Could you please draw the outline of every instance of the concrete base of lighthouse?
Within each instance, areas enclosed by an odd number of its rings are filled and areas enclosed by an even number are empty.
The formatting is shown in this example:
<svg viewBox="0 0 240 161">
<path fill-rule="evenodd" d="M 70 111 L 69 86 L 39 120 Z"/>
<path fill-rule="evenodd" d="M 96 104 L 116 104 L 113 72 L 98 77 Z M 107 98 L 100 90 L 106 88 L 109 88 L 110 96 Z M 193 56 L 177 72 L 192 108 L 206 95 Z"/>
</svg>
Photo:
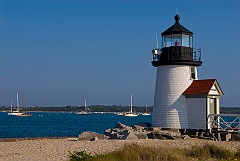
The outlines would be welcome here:
<svg viewBox="0 0 240 161">
<path fill-rule="evenodd" d="M 187 109 L 186 100 L 185 96 L 181 94 L 189 87 L 193 80 L 191 78 L 191 66 L 185 65 L 161 65 L 163 66 L 158 66 L 157 70 L 157 74 L 155 90 L 154 103 L 152 117 L 152 127 L 158 127 L 168 129 L 188 129 Z M 195 77 L 197 78 L 197 73 Z"/>
</svg>

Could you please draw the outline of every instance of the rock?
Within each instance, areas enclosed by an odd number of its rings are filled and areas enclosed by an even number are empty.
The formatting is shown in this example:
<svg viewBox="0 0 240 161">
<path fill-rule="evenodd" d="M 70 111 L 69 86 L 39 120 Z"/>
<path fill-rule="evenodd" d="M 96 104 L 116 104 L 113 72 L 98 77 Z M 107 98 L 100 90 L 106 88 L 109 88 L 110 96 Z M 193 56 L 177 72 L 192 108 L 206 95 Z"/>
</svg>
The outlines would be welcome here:
<svg viewBox="0 0 240 161">
<path fill-rule="evenodd" d="M 119 122 L 117 123 L 116 124 L 114 128 L 118 128 L 123 129 L 127 127 L 127 126 Z"/>
<path fill-rule="evenodd" d="M 179 132 L 172 131 L 168 130 L 160 130 L 159 133 L 160 135 L 167 138 L 167 139 L 171 139 L 180 138 L 181 137 L 181 133 Z"/>
<path fill-rule="evenodd" d="M 149 127 L 148 129 L 149 131 L 153 131 L 156 132 L 161 131 L 161 128 L 157 127 Z"/>
<path fill-rule="evenodd" d="M 89 140 L 90 141 L 95 141 L 99 140 L 99 139 L 96 135 L 95 137 Z"/>
<path fill-rule="evenodd" d="M 137 140 L 138 138 L 134 133 L 132 130 L 129 130 L 126 134 L 121 137 L 121 140 Z"/>
<path fill-rule="evenodd" d="M 186 140 L 191 139 L 191 137 L 187 135 L 182 135 L 182 137 L 181 135 L 182 139 Z"/>
<path fill-rule="evenodd" d="M 155 139 L 156 139 L 162 140 L 167 139 L 158 133 L 154 133 L 155 137 Z"/>
<path fill-rule="evenodd" d="M 147 134 L 148 139 L 155 139 L 156 138 L 153 132 L 151 132 Z"/>
<path fill-rule="evenodd" d="M 107 129 L 104 131 L 104 135 L 106 133 L 111 133 L 112 131 L 112 129 Z"/>
<path fill-rule="evenodd" d="M 232 140 L 240 140 L 240 133 L 232 133 Z"/>
<path fill-rule="evenodd" d="M 138 139 L 148 139 L 147 132 L 135 132 L 135 136 L 136 135 Z"/>
<path fill-rule="evenodd" d="M 148 127 L 148 124 L 140 122 L 136 123 L 130 126 L 134 129 L 138 129 L 136 130 L 142 131 L 144 129 L 148 129 L 149 125 Z"/>
<path fill-rule="evenodd" d="M 108 139 L 120 139 L 121 135 L 120 135 L 116 132 L 114 132 L 109 135 L 110 138 Z"/>
<path fill-rule="evenodd" d="M 87 131 L 89 132 L 84 132 L 79 135 L 78 140 L 90 140 L 96 137 L 100 140 L 103 140 L 104 139 L 104 135 L 103 134 L 95 133 L 97 132 L 93 132 Z"/>
</svg>

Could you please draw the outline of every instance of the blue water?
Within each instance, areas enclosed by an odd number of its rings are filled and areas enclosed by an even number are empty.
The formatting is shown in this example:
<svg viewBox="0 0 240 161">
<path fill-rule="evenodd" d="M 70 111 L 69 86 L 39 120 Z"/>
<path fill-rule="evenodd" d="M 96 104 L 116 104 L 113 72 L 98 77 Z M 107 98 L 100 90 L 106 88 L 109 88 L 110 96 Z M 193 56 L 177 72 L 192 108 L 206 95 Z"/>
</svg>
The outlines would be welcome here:
<svg viewBox="0 0 240 161">
<path fill-rule="evenodd" d="M 26 117 L 8 116 L 6 112 L 0 112 L 0 138 L 23 138 L 28 137 L 32 138 L 39 137 L 68 137 L 77 136 L 81 133 L 87 131 L 91 131 L 95 132 L 102 133 L 108 128 L 114 128 L 115 124 L 119 122 L 129 126 L 137 122 L 151 122 L 151 116 L 143 116 L 139 115 L 138 117 L 127 117 L 121 116 L 114 114 L 100 114 L 82 115 L 78 115 L 74 113 L 52 112 L 32 112 L 32 117 Z"/>
</svg>

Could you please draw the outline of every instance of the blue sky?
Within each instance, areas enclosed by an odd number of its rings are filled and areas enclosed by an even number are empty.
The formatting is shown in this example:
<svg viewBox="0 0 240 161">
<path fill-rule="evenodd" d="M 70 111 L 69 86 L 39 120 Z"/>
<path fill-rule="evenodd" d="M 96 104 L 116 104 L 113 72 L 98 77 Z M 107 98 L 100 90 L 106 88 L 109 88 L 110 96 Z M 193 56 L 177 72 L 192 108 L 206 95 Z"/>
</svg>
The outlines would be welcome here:
<svg viewBox="0 0 240 161">
<path fill-rule="evenodd" d="M 216 78 L 225 94 L 221 99 L 221 106 L 240 106 L 239 90 L 240 75 L 239 68 L 240 54 L 239 50 L 240 44 L 239 38 L 240 18 L 240 1 L 236 0 L 224 1 L 178 1 L 172 0 L 168 1 L 142 0 L 123 1 L 103 0 L 42 1 L 0 0 L 0 105 L 9 106 L 11 98 L 15 106 L 16 93 L 19 92 L 20 102 L 23 106 L 23 99 L 25 94 L 28 106 L 63 106 L 70 105 L 83 106 L 85 97 L 89 105 L 130 105 L 130 93 L 133 94 L 135 105 L 153 105 L 154 90 L 156 77 L 156 69 L 151 64 L 152 59 L 151 50 L 156 47 L 155 33 L 157 29 L 159 34 L 175 23 L 174 18 L 177 9 L 181 18 L 180 23 L 194 33 L 194 47 L 202 49 L 203 66 L 198 68 L 198 79 Z"/>
</svg>

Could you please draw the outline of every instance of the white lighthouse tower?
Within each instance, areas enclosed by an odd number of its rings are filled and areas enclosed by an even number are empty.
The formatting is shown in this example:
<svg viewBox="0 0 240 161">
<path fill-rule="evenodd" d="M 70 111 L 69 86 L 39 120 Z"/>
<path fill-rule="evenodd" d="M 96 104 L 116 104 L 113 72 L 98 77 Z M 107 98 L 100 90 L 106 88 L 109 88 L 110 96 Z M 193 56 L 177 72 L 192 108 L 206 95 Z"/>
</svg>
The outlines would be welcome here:
<svg viewBox="0 0 240 161">
<path fill-rule="evenodd" d="M 187 112 L 188 112 L 186 99 L 183 93 L 191 84 L 195 80 L 198 78 L 197 73 L 197 67 L 202 65 L 200 49 L 196 52 L 193 51 L 193 33 L 181 25 L 179 21 L 181 16 L 177 15 L 174 18 L 176 23 L 172 26 L 162 33 L 162 48 L 160 49 L 157 48 L 152 50 L 153 58 L 152 65 L 157 68 L 157 74 L 155 90 L 154 103 L 152 117 L 152 127 L 160 127 L 164 129 L 188 129 L 188 121 Z"/>
</svg>

